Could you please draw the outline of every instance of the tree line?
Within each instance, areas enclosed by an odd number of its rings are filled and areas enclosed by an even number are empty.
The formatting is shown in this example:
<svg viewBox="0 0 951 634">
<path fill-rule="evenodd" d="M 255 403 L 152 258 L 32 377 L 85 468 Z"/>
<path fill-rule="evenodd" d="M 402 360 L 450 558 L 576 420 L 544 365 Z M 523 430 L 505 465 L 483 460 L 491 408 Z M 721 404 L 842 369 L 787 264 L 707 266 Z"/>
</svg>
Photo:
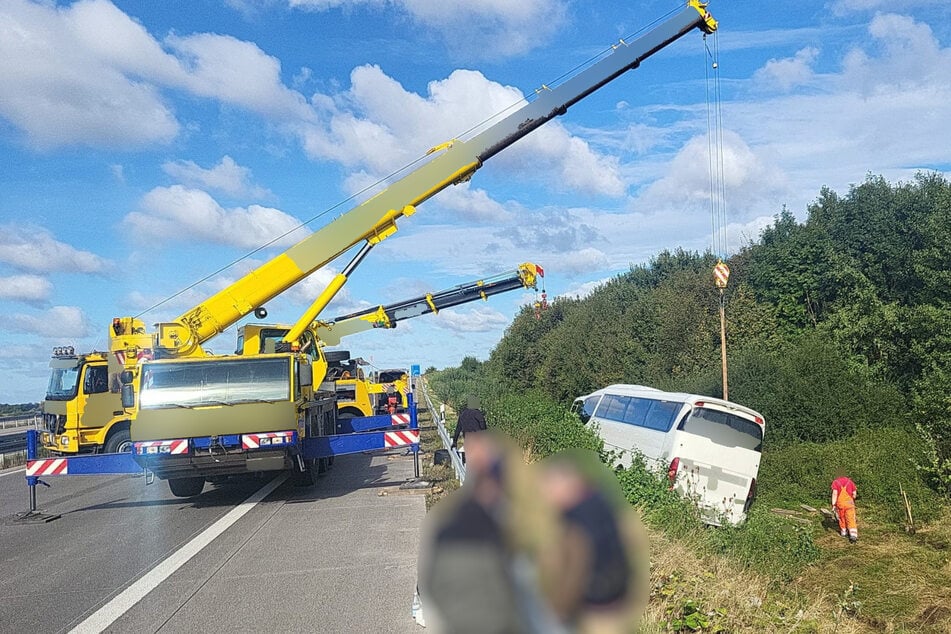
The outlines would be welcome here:
<svg viewBox="0 0 951 634">
<path fill-rule="evenodd" d="M 769 227 L 727 260 L 732 272 L 724 297 L 727 317 L 730 399 L 761 411 L 767 419 L 767 443 L 775 447 L 846 440 L 865 430 L 908 430 L 919 459 L 937 490 L 951 493 L 951 183 L 939 173 L 921 173 L 911 182 L 892 183 L 871 175 L 844 196 L 824 187 L 801 223 L 784 208 Z M 612 383 L 630 383 L 715 396 L 721 394 L 718 290 L 713 286 L 712 269 L 717 260 L 713 254 L 668 250 L 605 283 L 586 298 L 558 298 L 538 318 L 529 306 L 522 310 L 484 364 L 468 359 L 497 391 L 534 392 L 566 405 L 576 397 Z"/>
</svg>

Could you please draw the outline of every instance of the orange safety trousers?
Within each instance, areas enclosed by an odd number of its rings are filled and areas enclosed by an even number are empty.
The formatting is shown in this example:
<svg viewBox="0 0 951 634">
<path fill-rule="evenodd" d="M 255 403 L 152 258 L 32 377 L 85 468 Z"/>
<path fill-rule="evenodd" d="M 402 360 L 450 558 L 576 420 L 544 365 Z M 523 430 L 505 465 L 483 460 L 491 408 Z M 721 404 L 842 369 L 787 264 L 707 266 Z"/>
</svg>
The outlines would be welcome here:
<svg viewBox="0 0 951 634">
<path fill-rule="evenodd" d="M 836 500 L 836 508 L 841 535 L 853 538 L 857 538 L 857 527 L 856 512 L 854 500 L 844 488 L 838 492 Z"/>
</svg>

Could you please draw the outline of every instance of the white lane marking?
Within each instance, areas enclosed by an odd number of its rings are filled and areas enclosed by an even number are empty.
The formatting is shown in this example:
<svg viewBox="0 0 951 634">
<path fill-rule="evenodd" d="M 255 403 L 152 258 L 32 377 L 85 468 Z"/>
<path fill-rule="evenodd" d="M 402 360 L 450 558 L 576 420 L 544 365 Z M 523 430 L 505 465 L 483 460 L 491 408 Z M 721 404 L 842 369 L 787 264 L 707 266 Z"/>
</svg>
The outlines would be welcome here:
<svg viewBox="0 0 951 634">
<path fill-rule="evenodd" d="M 216 522 L 136 581 L 122 592 L 71 630 L 71 633 L 81 634 L 102 632 L 147 595 L 151 591 L 175 572 L 271 493 L 288 478 L 286 473 L 274 479 L 249 497 Z"/>
<path fill-rule="evenodd" d="M 25 471 L 25 467 L 13 470 L 8 471 L 0 472 L 0 477 L 11 475 L 24 472 Z"/>
</svg>

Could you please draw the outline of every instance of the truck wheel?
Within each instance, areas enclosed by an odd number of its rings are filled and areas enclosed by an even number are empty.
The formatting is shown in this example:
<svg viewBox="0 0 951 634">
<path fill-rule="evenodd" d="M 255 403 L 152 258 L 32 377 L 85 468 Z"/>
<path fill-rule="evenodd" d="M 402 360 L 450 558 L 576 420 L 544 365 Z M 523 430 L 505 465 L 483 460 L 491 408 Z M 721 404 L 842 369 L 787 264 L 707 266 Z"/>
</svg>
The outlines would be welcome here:
<svg viewBox="0 0 951 634">
<path fill-rule="evenodd" d="M 110 435 L 103 449 L 104 453 L 128 453 L 132 451 L 132 443 L 129 429 L 120 429 Z"/>
<path fill-rule="evenodd" d="M 301 487 L 309 487 L 315 485 L 317 481 L 318 467 L 315 460 L 304 460 L 305 471 L 301 472 L 296 467 L 293 471 L 292 480 L 294 486 Z"/>
<path fill-rule="evenodd" d="M 186 477 L 184 478 L 174 478 L 168 480 L 169 488 L 172 494 L 177 497 L 190 497 L 199 495 L 203 491 L 205 480 L 203 477 Z"/>
</svg>

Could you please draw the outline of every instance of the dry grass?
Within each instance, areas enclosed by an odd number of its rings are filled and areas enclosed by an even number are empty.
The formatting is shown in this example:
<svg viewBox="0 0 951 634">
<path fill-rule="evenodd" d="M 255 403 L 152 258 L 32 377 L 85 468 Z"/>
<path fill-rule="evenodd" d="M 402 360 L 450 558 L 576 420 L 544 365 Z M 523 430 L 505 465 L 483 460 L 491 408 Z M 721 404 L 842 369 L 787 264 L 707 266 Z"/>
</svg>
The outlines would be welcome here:
<svg viewBox="0 0 951 634">
<path fill-rule="evenodd" d="M 723 557 L 698 555 L 690 537 L 675 541 L 657 531 L 651 531 L 651 595 L 641 632 L 648 633 L 677 631 L 670 623 L 683 615 L 684 607 L 691 600 L 707 618 L 706 632 L 806 632 L 848 634 L 878 632 L 951 634 L 951 509 L 946 509 L 941 519 L 909 535 L 890 525 L 877 522 L 873 514 L 860 524 L 861 540 L 855 547 L 829 529 L 815 537 L 822 551 L 822 559 L 806 568 L 795 581 L 781 586 L 766 576 L 746 570 Z"/>
<path fill-rule="evenodd" d="M 853 547 L 830 530 L 816 539 L 824 554 L 818 565 L 808 568 L 796 584 L 806 592 L 833 589 L 841 594 L 848 588 L 854 588 L 848 601 L 854 602 L 854 617 L 871 631 L 894 632 L 933 632 L 951 634 L 951 509 L 945 509 L 940 518 L 911 535 L 878 520 L 872 512 L 864 522 L 860 514 L 860 542 Z"/>
<path fill-rule="evenodd" d="M 784 590 L 777 592 L 769 578 L 744 569 L 723 557 L 698 555 L 689 540 L 673 540 L 656 531 L 650 531 L 651 549 L 650 598 L 641 632 L 647 633 L 672 631 L 671 622 L 683 616 L 684 608 L 691 601 L 706 616 L 709 624 L 705 631 L 740 632 L 814 632 L 835 631 L 847 634 L 860 631 L 843 622 L 838 629 L 822 628 L 821 622 L 829 619 L 824 595 L 806 596 Z"/>
</svg>

